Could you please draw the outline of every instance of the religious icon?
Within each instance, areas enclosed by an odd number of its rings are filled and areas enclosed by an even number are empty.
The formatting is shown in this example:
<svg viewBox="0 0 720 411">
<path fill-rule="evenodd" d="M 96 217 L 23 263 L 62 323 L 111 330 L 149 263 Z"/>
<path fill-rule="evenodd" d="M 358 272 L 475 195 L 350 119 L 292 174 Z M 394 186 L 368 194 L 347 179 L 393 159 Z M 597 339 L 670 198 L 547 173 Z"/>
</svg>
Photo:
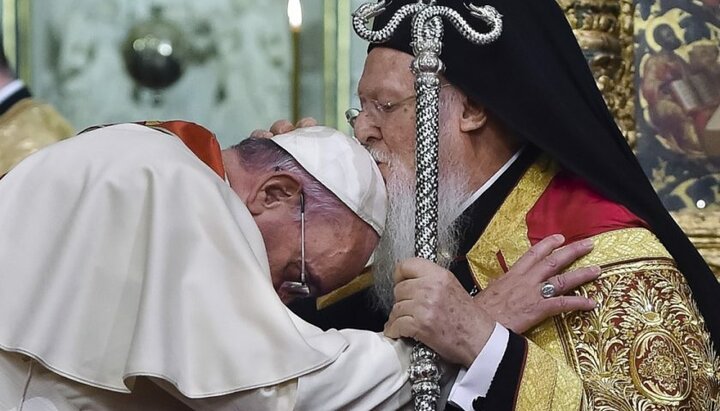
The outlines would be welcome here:
<svg viewBox="0 0 720 411">
<path fill-rule="evenodd" d="M 646 0 L 638 2 L 635 21 L 637 89 L 639 105 L 637 115 L 637 125 L 640 136 L 636 150 L 639 159 L 667 208 L 672 211 L 690 208 L 702 210 L 720 201 L 720 60 L 720 9 L 715 1 L 669 0 L 654 1 Z"/>
</svg>

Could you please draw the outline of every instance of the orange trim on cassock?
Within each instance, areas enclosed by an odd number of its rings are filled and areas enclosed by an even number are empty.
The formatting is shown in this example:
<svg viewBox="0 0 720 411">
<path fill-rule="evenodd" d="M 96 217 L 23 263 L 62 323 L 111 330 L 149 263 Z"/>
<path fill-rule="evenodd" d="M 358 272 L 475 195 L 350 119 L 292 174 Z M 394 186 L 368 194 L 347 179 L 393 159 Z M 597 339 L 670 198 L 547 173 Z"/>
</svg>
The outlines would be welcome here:
<svg viewBox="0 0 720 411">
<path fill-rule="evenodd" d="M 547 236 L 554 234 L 563 234 L 569 243 L 610 231 L 627 228 L 648 227 L 646 223 L 623 206 L 608 199 L 598 193 L 578 177 L 562 170 L 554 178 L 538 200 L 528 213 L 526 219 L 528 230 L 528 238 L 531 244 L 535 244 Z"/>
<path fill-rule="evenodd" d="M 151 121 L 139 122 L 138 124 L 153 128 L 157 128 L 166 130 L 172 133 L 181 139 L 186 146 L 200 159 L 222 178 L 225 179 L 225 173 L 220 146 L 214 134 L 207 129 L 195 123 L 185 121 L 175 120 L 173 121 Z"/>
</svg>

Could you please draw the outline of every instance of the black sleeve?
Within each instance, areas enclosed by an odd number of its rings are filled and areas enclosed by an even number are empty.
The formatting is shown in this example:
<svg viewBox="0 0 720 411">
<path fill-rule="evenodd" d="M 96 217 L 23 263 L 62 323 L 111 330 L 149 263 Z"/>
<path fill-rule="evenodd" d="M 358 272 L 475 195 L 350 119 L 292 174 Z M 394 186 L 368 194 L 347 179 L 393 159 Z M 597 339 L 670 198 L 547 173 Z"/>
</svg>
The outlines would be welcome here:
<svg viewBox="0 0 720 411">
<path fill-rule="evenodd" d="M 492 382 L 486 397 L 476 397 L 472 404 L 474 411 L 513 411 L 515 407 L 516 398 L 524 367 L 527 350 L 527 341 L 521 336 L 509 331 L 509 339 L 507 348 Z M 445 411 L 463 411 L 459 408 L 449 403 L 446 406 Z"/>
<path fill-rule="evenodd" d="M 517 394 L 522 377 L 527 351 L 527 342 L 525 338 L 510 331 L 508 345 L 487 394 L 485 398 L 477 397 L 473 402 L 473 407 L 475 411 L 514 411 Z"/>
<path fill-rule="evenodd" d="M 321 310 L 316 310 L 316 299 L 307 299 L 299 301 L 290 305 L 291 310 L 306 321 L 324 330 L 333 328 L 338 329 L 353 328 L 381 332 L 387 319 L 387 314 L 373 307 L 371 294 L 371 288 L 367 288 Z"/>
<path fill-rule="evenodd" d="M 510 331 L 510 338 L 505 352 L 496 372 L 487 394 L 485 397 L 476 397 L 472 403 L 474 411 L 513 411 L 515 408 L 515 403 L 522 378 L 522 373 L 525 366 L 525 358 L 527 354 L 527 342 L 525 338 Z M 459 408 L 449 403 L 445 406 L 445 411 L 463 411 Z"/>
</svg>

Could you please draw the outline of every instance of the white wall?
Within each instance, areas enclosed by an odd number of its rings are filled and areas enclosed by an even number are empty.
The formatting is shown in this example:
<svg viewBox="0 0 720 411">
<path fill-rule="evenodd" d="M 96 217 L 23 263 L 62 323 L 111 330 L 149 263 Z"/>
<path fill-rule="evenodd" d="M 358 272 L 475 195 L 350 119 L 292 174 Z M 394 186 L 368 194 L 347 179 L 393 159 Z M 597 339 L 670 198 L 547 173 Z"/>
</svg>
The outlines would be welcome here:
<svg viewBox="0 0 720 411">
<path fill-rule="evenodd" d="M 289 117 L 290 44 L 285 0 L 33 0 L 32 23 L 32 88 L 36 95 L 54 104 L 79 130 L 93 124 L 151 119 L 184 119 L 201 123 L 215 132 L 225 147 L 243 138 L 253 129 L 267 127 L 273 120 Z M 133 99 L 134 83 L 125 70 L 120 50 L 129 30 L 135 23 L 149 18 L 151 9 L 155 5 L 163 7 L 165 17 L 180 26 L 189 42 L 199 48 L 213 42 L 220 53 L 201 64 L 190 65 L 179 81 L 160 94 L 160 103 L 155 104 L 149 93 L 141 94 L 140 102 Z M 196 33 L 195 27 L 207 23 L 211 29 L 208 34 Z M 223 100 L 216 97 L 222 88 L 226 92 Z"/>
</svg>

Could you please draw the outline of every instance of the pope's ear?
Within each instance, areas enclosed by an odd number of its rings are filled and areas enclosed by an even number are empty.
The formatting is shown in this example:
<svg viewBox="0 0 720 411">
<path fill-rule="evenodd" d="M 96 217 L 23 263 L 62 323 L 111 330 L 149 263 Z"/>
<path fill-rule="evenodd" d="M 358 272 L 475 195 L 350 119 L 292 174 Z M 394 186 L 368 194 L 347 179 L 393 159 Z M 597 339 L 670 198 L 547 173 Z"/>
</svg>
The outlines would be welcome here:
<svg viewBox="0 0 720 411">
<path fill-rule="evenodd" d="M 252 215 L 259 215 L 266 211 L 274 209 L 285 205 L 297 203 L 301 188 L 301 184 L 293 175 L 285 173 L 274 173 L 267 176 L 256 185 L 253 191 L 248 197 L 246 205 Z"/>
<path fill-rule="evenodd" d="M 474 102 L 468 98 L 464 98 L 462 115 L 460 121 L 460 130 L 463 132 L 472 132 L 481 129 L 487 122 L 487 112 L 484 106 L 481 105 Z"/>
</svg>

